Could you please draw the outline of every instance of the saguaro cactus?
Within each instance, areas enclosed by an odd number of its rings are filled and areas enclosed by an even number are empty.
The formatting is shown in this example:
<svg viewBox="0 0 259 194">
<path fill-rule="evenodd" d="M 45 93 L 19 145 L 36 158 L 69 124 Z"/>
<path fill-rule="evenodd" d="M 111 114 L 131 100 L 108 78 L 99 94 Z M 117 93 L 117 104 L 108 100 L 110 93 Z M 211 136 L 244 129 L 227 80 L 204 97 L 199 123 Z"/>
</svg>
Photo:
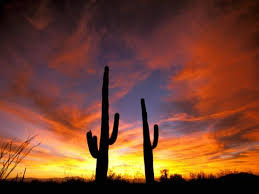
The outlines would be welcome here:
<svg viewBox="0 0 259 194">
<path fill-rule="evenodd" d="M 143 124 L 143 147 L 144 157 L 145 171 L 146 183 L 153 183 L 154 181 L 153 159 L 153 149 L 156 148 L 156 147 L 158 143 L 159 132 L 158 125 L 155 124 L 154 127 L 154 137 L 152 146 L 150 140 L 149 127 L 147 118 L 147 114 L 145 104 L 145 100 L 143 99 L 141 99 L 142 116 Z"/>
<path fill-rule="evenodd" d="M 98 151 L 97 141 L 97 137 L 96 136 L 92 136 L 92 134 L 91 129 L 87 134 L 87 139 L 89 150 L 92 156 L 93 157 L 97 159 L 96 172 L 95 178 L 97 182 L 105 182 L 106 178 L 107 178 L 108 162 L 108 155 L 109 145 L 110 145 L 114 144 L 117 138 L 118 133 L 119 119 L 119 114 L 117 113 L 115 114 L 114 119 L 113 131 L 112 132 L 111 137 L 109 137 L 109 101 L 108 97 L 109 77 L 109 70 L 108 66 L 106 66 L 104 72 L 103 80 L 102 95 L 102 105 L 101 126 L 101 133 L 99 149 Z"/>
</svg>

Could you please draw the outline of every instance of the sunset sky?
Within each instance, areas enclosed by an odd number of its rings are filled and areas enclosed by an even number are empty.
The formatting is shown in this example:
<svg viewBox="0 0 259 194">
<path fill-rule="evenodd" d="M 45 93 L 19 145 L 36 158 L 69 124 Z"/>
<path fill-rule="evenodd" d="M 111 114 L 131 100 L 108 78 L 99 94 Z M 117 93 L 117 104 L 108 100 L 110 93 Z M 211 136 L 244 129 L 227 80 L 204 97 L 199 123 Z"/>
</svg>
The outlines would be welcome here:
<svg viewBox="0 0 259 194">
<path fill-rule="evenodd" d="M 110 146 L 109 155 L 109 169 L 118 174 L 131 178 L 144 176 L 142 123 L 140 99 L 145 98 L 152 142 L 153 140 L 153 124 L 158 123 L 160 135 L 157 148 L 153 151 L 155 177 L 160 176 L 160 170 L 169 169 L 169 174 L 178 173 L 187 176 L 192 172 L 218 173 L 225 170 L 248 171 L 259 175 L 259 32 L 259 6 L 256 0 L 235 1 L 229 0 L 199 0 L 195 1 L 189 0 L 76 0 L 0 0 L 0 144 L 12 140 L 18 143 L 33 135 L 38 135 L 32 144 L 41 143 L 30 154 L 13 175 L 20 174 L 27 168 L 26 177 L 36 177 L 40 178 L 73 176 L 92 177 L 95 173 L 96 160 L 89 153 L 85 135 L 90 129 L 100 140 L 101 93 L 103 70 L 107 64 L 110 68 L 110 126 L 112 126 L 114 112 L 120 113 L 120 121 L 118 138 L 114 145 Z"/>
</svg>

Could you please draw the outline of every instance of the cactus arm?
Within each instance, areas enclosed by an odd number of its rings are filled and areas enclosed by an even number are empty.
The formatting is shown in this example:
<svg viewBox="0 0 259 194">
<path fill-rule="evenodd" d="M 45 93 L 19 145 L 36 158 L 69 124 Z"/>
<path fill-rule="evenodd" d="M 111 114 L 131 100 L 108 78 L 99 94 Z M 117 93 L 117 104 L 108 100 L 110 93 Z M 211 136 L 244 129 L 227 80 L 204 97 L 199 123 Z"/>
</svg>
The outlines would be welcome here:
<svg viewBox="0 0 259 194">
<path fill-rule="evenodd" d="M 98 156 L 98 151 L 97 142 L 97 138 L 96 136 L 92 136 L 92 132 L 90 130 L 87 134 L 87 140 L 90 153 L 91 154 L 93 158 L 97 158 Z"/>
<path fill-rule="evenodd" d="M 159 130 L 158 125 L 155 124 L 154 127 L 154 138 L 153 142 L 152 149 L 155 149 L 158 143 L 159 134 Z"/>
<path fill-rule="evenodd" d="M 110 138 L 109 139 L 109 145 L 110 145 L 114 144 L 117 138 L 118 134 L 119 119 L 119 115 L 117 112 L 114 116 L 114 121 L 113 130 Z"/>
</svg>

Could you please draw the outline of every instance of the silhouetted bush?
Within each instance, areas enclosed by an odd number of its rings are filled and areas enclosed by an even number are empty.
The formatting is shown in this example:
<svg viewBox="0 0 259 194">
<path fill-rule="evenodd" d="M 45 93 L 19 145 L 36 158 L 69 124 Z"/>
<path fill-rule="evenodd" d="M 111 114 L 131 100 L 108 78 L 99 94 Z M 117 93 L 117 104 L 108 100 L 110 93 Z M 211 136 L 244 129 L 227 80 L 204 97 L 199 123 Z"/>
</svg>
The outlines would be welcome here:
<svg viewBox="0 0 259 194">
<path fill-rule="evenodd" d="M 169 177 L 168 173 L 169 175 L 169 170 L 168 169 L 164 169 L 160 171 L 160 175 L 161 173 L 159 180 L 161 182 L 165 182 L 169 181 L 169 180 L 168 176 Z"/>
<path fill-rule="evenodd" d="M 178 174 L 172 174 L 174 175 L 170 175 L 170 182 L 178 184 L 181 184 L 186 182 L 184 178 L 183 179 L 182 175 Z"/>
</svg>

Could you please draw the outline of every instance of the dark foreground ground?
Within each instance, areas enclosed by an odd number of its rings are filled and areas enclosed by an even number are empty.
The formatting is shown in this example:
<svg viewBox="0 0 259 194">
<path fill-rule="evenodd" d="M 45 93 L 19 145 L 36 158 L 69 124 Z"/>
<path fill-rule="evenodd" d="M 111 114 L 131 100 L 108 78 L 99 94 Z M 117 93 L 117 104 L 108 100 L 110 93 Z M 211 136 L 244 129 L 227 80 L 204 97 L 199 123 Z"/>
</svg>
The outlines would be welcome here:
<svg viewBox="0 0 259 194">
<path fill-rule="evenodd" d="M 176 191 L 196 191 L 208 193 L 212 193 L 216 191 L 221 193 L 238 191 L 246 193 L 259 193 L 259 176 L 247 173 L 239 173 L 235 174 L 230 174 L 217 178 L 213 177 L 209 177 L 197 176 L 189 180 L 186 180 L 179 176 L 174 176 L 169 178 L 165 177 L 161 177 L 158 181 L 151 185 L 146 184 L 142 183 L 132 182 L 116 177 L 108 180 L 106 184 L 102 185 L 98 185 L 93 181 L 86 181 L 82 179 L 78 178 L 68 178 L 61 181 L 54 181 L 26 180 L 23 182 L 11 180 L 3 182 L 0 182 L 0 191 L 8 191 L 9 192 L 13 189 L 23 190 L 27 191 L 33 191 L 33 193 L 43 192 L 56 190 L 60 192 L 67 191 L 75 191 L 72 193 L 76 193 L 78 191 L 88 191 L 91 189 L 103 191 L 112 192 L 113 191 L 108 189 L 111 187 L 117 188 L 122 187 L 127 188 L 127 190 L 114 190 L 113 192 L 119 191 L 118 192 L 141 191 L 135 189 L 142 188 L 149 188 L 152 192 L 152 188 L 162 192 L 168 191 L 169 193 L 173 193 Z"/>
</svg>

